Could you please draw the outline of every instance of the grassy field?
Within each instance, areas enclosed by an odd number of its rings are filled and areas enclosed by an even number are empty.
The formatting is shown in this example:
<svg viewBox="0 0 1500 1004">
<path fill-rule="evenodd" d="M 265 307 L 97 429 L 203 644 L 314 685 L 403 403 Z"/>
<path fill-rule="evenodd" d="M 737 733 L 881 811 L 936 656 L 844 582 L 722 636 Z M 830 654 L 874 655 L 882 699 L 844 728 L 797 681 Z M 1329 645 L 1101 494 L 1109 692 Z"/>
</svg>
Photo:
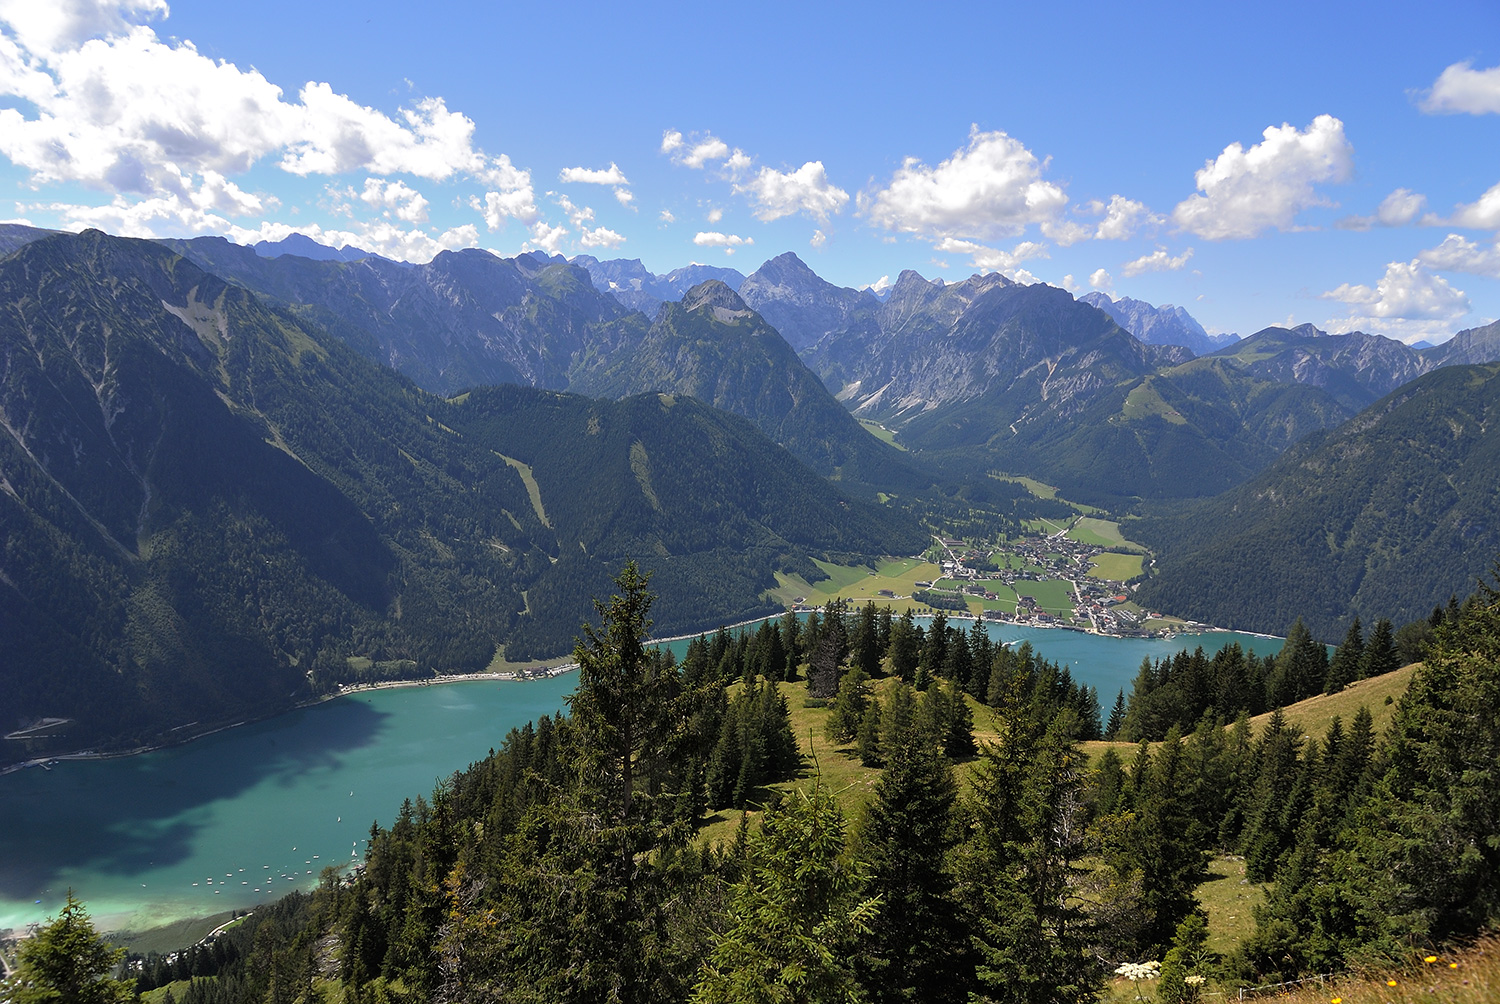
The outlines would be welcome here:
<svg viewBox="0 0 1500 1004">
<path fill-rule="evenodd" d="M 1238 855 L 1216 858 L 1209 866 L 1209 878 L 1196 889 L 1196 896 L 1208 914 L 1209 948 L 1214 951 L 1227 954 L 1255 929 L 1253 907 L 1264 901 L 1266 885 L 1245 883 L 1245 860 Z"/>
<path fill-rule="evenodd" d="M 1075 599 L 1071 584 L 1062 580 L 1017 582 L 1016 587 L 1018 594 L 1033 596 L 1037 601 L 1040 609 L 1052 614 L 1070 614 L 1075 604 Z"/>
<path fill-rule="evenodd" d="M 893 432 L 879 423 L 865 419 L 859 419 L 860 424 L 868 432 L 877 438 L 902 451 L 909 450 L 897 441 Z"/>
<path fill-rule="evenodd" d="M 871 566 L 841 566 L 819 561 L 818 566 L 831 578 L 815 583 L 808 583 L 801 577 L 777 573 L 778 586 L 769 595 L 789 606 L 799 595 L 807 603 L 820 606 L 835 597 L 861 602 L 870 599 L 889 606 L 898 614 L 915 605 L 910 602 L 877 596 L 877 590 L 888 589 L 898 596 L 910 596 L 917 581 L 935 581 L 941 574 L 941 567 L 915 558 L 888 558 Z"/>
<path fill-rule="evenodd" d="M 1346 727 L 1361 706 L 1369 707 L 1377 733 L 1388 727 L 1395 710 L 1395 703 L 1406 693 L 1418 664 L 1413 664 L 1384 675 L 1357 682 L 1337 694 L 1316 696 L 1290 706 L 1282 711 L 1288 722 L 1300 725 L 1306 734 L 1320 738 L 1325 735 L 1334 717 L 1340 717 Z M 1251 719 L 1252 728 L 1258 735 L 1271 717 L 1269 713 Z"/>
<path fill-rule="evenodd" d="M 1123 582 L 1141 574 L 1143 557 L 1137 553 L 1132 555 L 1104 552 L 1090 559 L 1090 569 L 1087 574 L 1091 577 L 1105 580 Z"/>
<path fill-rule="evenodd" d="M 1142 550 L 1146 550 L 1125 537 L 1118 522 L 1088 516 L 1084 516 L 1076 521 L 1067 536 L 1082 543 L 1103 547 L 1124 547 Z"/>
</svg>

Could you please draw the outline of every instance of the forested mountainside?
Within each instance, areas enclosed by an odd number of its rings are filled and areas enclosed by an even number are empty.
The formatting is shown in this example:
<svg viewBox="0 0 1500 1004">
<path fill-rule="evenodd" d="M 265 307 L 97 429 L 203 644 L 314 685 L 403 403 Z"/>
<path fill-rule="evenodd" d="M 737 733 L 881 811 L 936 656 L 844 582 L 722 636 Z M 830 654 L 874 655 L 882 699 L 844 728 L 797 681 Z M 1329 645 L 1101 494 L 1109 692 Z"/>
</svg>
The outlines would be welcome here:
<svg viewBox="0 0 1500 1004">
<path fill-rule="evenodd" d="M 1451 595 L 1467 595 L 1500 553 L 1500 503 L 1495 494 L 1495 473 L 1500 467 L 1500 365 L 1445 367 L 1407 384 L 1336 429 L 1309 437 L 1241 487 L 1177 512 L 1132 524 L 1132 535 L 1158 551 L 1155 574 L 1140 586 L 1139 600 L 1196 618 L 1247 630 L 1277 631 L 1299 613 L 1319 637 L 1337 638 L 1351 617 L 1388 617 L 1397 622 L 1421 617 Z"/>
<path fill-rule="evenodd" d="M 169 726 L 266 711 L 351 679 L 483 668 L 502 642 L 519 658 L 566 651 L 586 607 L 577 586 L 608 579 L 625 555 L 651 555 L 661 569 L 663 627 L 703 626 L 767 610 L 760 596 L 779 566 L 810 573 L 804 554 L 906 551 L 926 538 L 908 515 L 848 499 L 746 423 L 687 399 L 640 398 L 613 404 L 515 387 L 447 403 L 355 353 L 344 341 L 152 243 L 89 233 L 37 239 L 0 262 L 0 514 L 6 543 L 0 570 L 0 721 L 12 726 L 46 716 L 78 719 L 68 743 L 142 738 Z"/>
</svg>

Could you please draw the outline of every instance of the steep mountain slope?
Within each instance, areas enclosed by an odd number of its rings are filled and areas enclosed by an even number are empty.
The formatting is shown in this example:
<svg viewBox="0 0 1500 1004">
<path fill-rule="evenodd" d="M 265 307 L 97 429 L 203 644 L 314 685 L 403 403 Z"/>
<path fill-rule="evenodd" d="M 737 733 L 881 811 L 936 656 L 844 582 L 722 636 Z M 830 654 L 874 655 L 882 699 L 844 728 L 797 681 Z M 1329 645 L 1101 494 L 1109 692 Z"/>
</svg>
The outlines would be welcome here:
<svg viewBox="0 0 1500 1004">
<path fill-rule="evenodd" d="M 763 432 L 823 475 L 905 491 L 927 485 L 929 478 L 915 470 L 908 456 L 870 435 L 833 397 L 777 331 L 725 284 L 712 280 L 691 288 L 680 303 L 665 303 L 649 330 L 625 351 L 595 354 L 573 371 L 570 388 L 594 396 L 613 397 L 658 390 L 690 395 L 715 407 L 750 419 Z"/>
<path fill-rule="evenodd" d="M 517 655 L 567 650 L 581 610 L 569 584 L 606 578 L 627 554 L 660 571 L 662 628 L 701 628 L 767 609 L 759 597 L 780 567 L 811 571 L 804 554 L 910 549 L 923 538 L 901 515 L 848 500 L 745 422 L 689 400 L 610 403 L 511 387 L 452 403 L 427 395 L 393 372 L 363 359 L 338 339 L 152 243 L 88 233 L 35 240 L 0 263 L 0 649 L 0 720 L 9 728 L 45 715 L 77 719 L 66 742 L 121 742 L 185 724 L 273 710 L 344 680 L 481 668 L 503 642 Z M 509 392 L 503 416 L 474 404 Z M 725 470 L 693 482 L 698 468 Z"/>
<path fill-rule="evenodd" d="M 296 255 L 267 258 L 218 238 L 200 238 L 185 242 L 162 242 L 199 265 L 255 292 L 297 309 L 311 322 L 334 331 L 367 356 L 403 372 L 426 390 L 444 394 L 480 384 L 511 382 L 554 388 L 566 387 L 568 367 L 589 342 L 592 328 L 629 314 L 616 300 L 595 290 L 586 273 L 563 262 L 526 254 L 507 260 L 481 250 L 443 252 L 426 265 L 409 265 L 371 256 L 354 261 L 316 261 Z"/>
<path fill-rule="evenodd" d="M 1495 490 L 1495 472 L 1500 469 L 1500 365 L 1442 368 L 1400 388 L 1337 429 L 1307 438 L 1246 484 L 1172 516 L 1147 519 L 1133 526 L 1131 535 L 1159 550 L 1157 574 L 1140 587 L 1140 601 L 1210 622 L 1251 630 L 1280 631 L 1299 614 L 1322 639 L 1338 639 L 1355 613 L 1367 622 L 1386 616 L 1398 623 L 1424 615 L 1452 594 L 1467 595 L 1478 577 L 1490 573 L 1500 548 L 1500 499 Z"/>
<path fill-rule="evenodd" d="M 868 324 L 880 303 L 872 293 L 834 286 L 818 276 L 792 252 L 787 252 L 766 262 L 739 287 L 740 295 L 750 307 L 760 313 L 799 353 L 808 350 L 827 335 L 848 330 L 863 323 Z"/>
<path fill-rule="evenodd" d="M 1437 365 L 1460 365 L 1485 363 L 1500 360 L 1500 320 L 1485 326 L 1459 331 L 1452 339 L 1442 344 L 1421 351 L 1422 356 Z"/>
<path fill-rule="evenodd" d="M 1113 299 L 1104 292 L 1093 292 L 1079 297 L 1079 301 L 1092 305 L 1108 314 L 1134 336 L 1149 344 L 1185 346 L 1198 355 L 1211 353 L 1236 340 L 1234 335 L 1209 335 L 1198 321 L 1183 308 L 1168 304 L 1157 306 L 1128 297 Z"/>
</svg>

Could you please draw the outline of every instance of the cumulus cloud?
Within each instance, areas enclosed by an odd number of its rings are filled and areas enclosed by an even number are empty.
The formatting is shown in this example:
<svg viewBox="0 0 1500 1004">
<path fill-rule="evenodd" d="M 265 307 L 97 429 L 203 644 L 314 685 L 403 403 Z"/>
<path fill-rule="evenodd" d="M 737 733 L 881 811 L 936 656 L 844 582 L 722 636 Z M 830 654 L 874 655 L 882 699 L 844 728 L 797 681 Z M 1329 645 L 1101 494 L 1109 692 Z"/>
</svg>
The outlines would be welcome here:
<svg viewBox="0 0 1500 1004">
<path fill-rule="evenodd" d="M 1422 110 L 1431 114 L 1447 113 L 1488 114 L 1500 114 L 1500 67 L 1474 71 L 1469 61 L 1449 65 L 1440 75 L 1432 87 L 1423 97 L 1420 103 Z"/>
<path fill-rule="evenodd" d="M 94 38 L 125 34 L 140 20 L 168 14 L 168 5 L 164 0 L 0 0 L 0 20 L 9 24 L 17 39 L 28 51 L 41 54 L 52 53 L 76 47 L 85 41 Z"/>
<path fill-rule="evenodd" d="M 821 229 L 816 229 L 809 241 L 810 246 L 814 248 L 820 248 L 826 244 L 827 236 Z"/>
<path fill-rule="evenodd" d="M 1450 234 L 1437 247 L 1419 252 L 1417 259 L 1430 268 L 1445 271 L 1456 271 L 1494 278 L 1500 278 L 1500 240 L 1486 248 L 1458 234 Z"/>
<path fill-rule="evenodd" d="M 933 168 L 914 158 L 907 158 L 884 189 L 860 198 L 861 211 L 875 226 L 933 237 L 990 239 L 1017 235 L 1029 224 L 1051 222 L 1068 201 L 1061 187 L 1041 177 L 1046 165 L 1021 143 L 1002 132 L 983 132 L 973 125 L 967 145 Z"/>
<path fill-rule="evenodd" d="M 1451 333 L 1452 323 L 1470 311 L 1470 299 L 1460 290 L 1454 289 L 1447 281 L 1424 268 L 1420 260 L 1389 263 L 1385 274 L 1374 286 L 1347 283 L 1321 294 L 1321 298 L 1346 303 L 1350 308 L 1349 316 L 1327 321 L 1328 330 L 1339 332 L 1372 329 L 1409 341 Z"/>
<path fill-rule="evenodd" d="M 1434 220 L 1432 222 L 1445 222 L 1449 225 L 1485 229 L 1500 229 L 1500 183 L 1497 183 L 1480 196 L 1476 202 L 1456 206 L 1454 212 L 1446 221 Z"/>
<path fill-rule="evenodd" d="M 629 189 L 621 188 L 616 188 L 613 193 L 616 199 L 621 205 L 634 211 L 637 211 L 633 203 L 634 197 L 633 193 Z"/>
<path fill-rule="evenodd" d="M 425 263 L 443 251 L 478 246 L 478 229 L 471 224 L 453 228 L 435 236 L 416 228 L 406 229 L 386 220 L 366 224 L 356 223 L 353 229 L 326 229 L 316 224 L 292 225 L 276 222 L 263 222 L 257 228 L 230 227 L 226 232 L 229 237 L 243 244 L 253 244 L 263 240 L 274 242 L 281 240 L 293 233 L 300 233 L 322 244 L 332 247 L 352 246 L 396 260 Z"/>
<path fill-rule="evenodd" d="M 1072 274 L 1065 274 L 1062 279 L 1061 284 L 1062 288 L 1067 291 L 1075 294 L 1082 288 L 1075 278 Z"/>
<path fill-rule="evenodd" d="M 674 162 L 695 169 L 703 169 L 710 161 L 727 159 L 731 152 L 727 144 L 718 138 L 711 135 L 707 135 L 700 138 L 695 138 L 690 145 L 680 143 L 674 149 L 673 158 Z"/>
<path fill-rule="evenodd" d="M 998 272 L 1019 280 L 1020 274 L 1031 275 L 1018 267 L 1021 262 L 1032 259 L 1049 257 L 1046 245 L 1029 241 L 1022 242 L 1008 252 L 987 247 L 976 242 L 953 238 L 946 238 L 934 245 L 935 252 L 946 254 L 965 254 L 971 256 L 973 267 L 986 271 Z"/>
<path fill-rule="evenodd" d="M 522 250 L 541 250 L 550 255 L 558 253 L 563 240 L 569 232 L 566 228 L 560 225 L 554 226 L 550 225 L 543 220 L 538 220 L 529 228 L 530 239 L 522 245 Z"/>
<path fill-rule="evenodd" d="M 1375 214 L 1371 216 L 1351 216 L 1337 221 L 1335 225 L 1341 229 L 1366 231 L 1373 226 L 1395 227 L 1407 225 L 1417 219 L 1426 205 L 1426 197 L 1403 187 L 1395 189 L 1378 206 Z"/>
<path fill-rule="evenodd" d="M 468 240 L 463 226 L 440 238 L 399 225 L 426 222 L 429 202 L 397 174 L 442 182 L 466 175 L 492 190 L 474 204 L 493 230 L 509 217 L 531 224 L 537 217 L 529 172 L 516 168 L 507 157 L 490 158 L 474 145 L 474 123 L 436 97 L 422 98 L 391 114 L 358 103 L 326 83 L 308 82 L 292 100 L 258 71 L 201 55 L 190 41 L 165 41 L 141 20 L 169 13 L 164 0 L 0 0 L 0 97 L 21 98 L 20 105 L 0 109 L 0 154 L 28 173 L 33 187 L 66 182 L 111 193 L 108 205 L 59 210 L 69 221 L 117 225 L 117 231 L 226 232 L 227 218 L 263 211 L 276 200 L 243 190 L 227 179 L 264 161 L 297 176 L 365 173 L 364 188 L 349 195 L 380 213 L 384 247 L 420 256 L 432 250 L 423 240 L 445 245 Z"/>
<path fill-rule="evenodd" d="M 593 229 L 585 228 L 580 229 L 579 244 L 585 248 L 614 248 L 625 242 L 626 238 L 616 231 L 601 226 Z"/>
<path fill-rule="evenodd" d="M 1126 263 L 1122 268 L 1123 277 L 1130 278 L 1148 272 L 1182 270 L 1193 255 L 1195 249 L 1189 248 L 1177 257 L 1171 257 L 1164 248 L 1159 247 L 1154 252 Z"/>
<path fill-rule="evenodd" d="M 1262 142 L 1246 149 L 1238 141 L 1229 145 L 1220 156 L 1208 163 L 1194 175 L 1199 192 L 1178 204 L 1172 218 L 1179 227 L 1206 239 L 1252 238 L 1272 228 L 1283 230 L 1292 228 L 1296 214 L 1310 207 L 1331 204 L 1314 189 L 1315 184 L 1346 181 L 1352 172 L 1352 146 L 1345 137 L 1342 121 L 1327 114 L 1318 116 L 1303 132 L 1288 124 L 1265 129 Z"/>
<path fill-rule="evenodd" d="M 679 131 L 667 129 L 663 131 L 663 136 L 660 147 L 660 152 L 669 154 L 681 148 L 684 144 L 684 139 L 683 134 Z"/>
<path fill-rule="evenodd" d="M 1089 277 L 1088 281 L 1090 286 L 1096 290 L 1108 293 L 1112 293 L 1112 278 L 1108 271 L 1103 268 L 1100 268 L 1093 272 Z"/>
<path fill-rule="evenodd" d="M 732 234 L 711 231 L 697 233 L 693 239 L 693 243 L 698 246 L 723 248 L 726 254 L 732 254 L 737 247 L 754 244 L 753 239 Z"/>
<path fill-rule="evenodd" d="M 708 223 L 713 224 L 720 222 L 724 214 L 721 208 L 716 207 L 711 209 L 706 215 L 706 219 Z"/>
<path fill-rule="evenodd" d="M 581 167 L 564 168 L 560 171 L 559 181 L 563 183 L 577 183 L 622 186 L 631 184 L 616 164 L 612 161 L 607 169 L 589 169 Z"/>
<path fill-rule="evenodd" d="M 410 223 L 422 223 L 427 221 L 429 201 L 419 193 L 400 181 L 383 181 L 377 178 L 367 178 L 360 199 L 368 205 L 394 215 L 398 219 Z"/>
<path fill-rule="evenodd" d="M 659 221 L 663 224 L 669 224 L 675 222 L 676 218 L 674 214 L 669 209 L 662 209 L 659 215 Z"/>
<path fill-rule="evenodd" d="M 888 274 L 882 276 L 874 282 L 863 285 L 859 289 L 867 289 L 874 293 L 878 294 L 888 289 L 893 285 L 890 280 Z"/>
<path fill-rule="evenodd" d="M 800 212 L 819 220 L 826 220 L 828 216 L 839 211 L 849 200 L 849 193 L 831 184 L 821 161 L 809 161 L 793 172 L 781 172 L 765 166 L 748 181 L 734 186 L 735 193 L 747 195 L 754 206 L 754 215 L 764 223 Z"/>
<path fill-rule="evenodd" d="M 1099 240 L 1122 240 L 1132 238 L 1141 227 L 1149 225 L 1158 226 L 1165 221 L 1162 217 L 1153 213 L 1144 203 L 1114 194 L 1107 205 L 1095 200 L 1088 207 L 1104 216 L 1093 235 Z"/>
</svg>

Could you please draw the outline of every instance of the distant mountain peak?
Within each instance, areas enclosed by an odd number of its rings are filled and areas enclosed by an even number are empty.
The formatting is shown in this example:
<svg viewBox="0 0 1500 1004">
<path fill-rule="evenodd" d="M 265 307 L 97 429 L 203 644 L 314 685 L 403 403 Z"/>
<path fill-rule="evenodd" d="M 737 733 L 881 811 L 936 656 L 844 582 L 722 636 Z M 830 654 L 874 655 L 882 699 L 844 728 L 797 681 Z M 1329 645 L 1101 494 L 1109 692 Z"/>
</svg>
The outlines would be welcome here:
<svg viewBox="0 0 1500 1004">
<path fill-rule="evenodd" d="M 752 316 L 753 312 L 739 295 L 721 280 L 711 279 L 697 285 L 688 290 L 681 302 L 683 309 L 691 311 L 709 307 L 717 319 L 726 323 L 744 317 Z"/>
</svg>

